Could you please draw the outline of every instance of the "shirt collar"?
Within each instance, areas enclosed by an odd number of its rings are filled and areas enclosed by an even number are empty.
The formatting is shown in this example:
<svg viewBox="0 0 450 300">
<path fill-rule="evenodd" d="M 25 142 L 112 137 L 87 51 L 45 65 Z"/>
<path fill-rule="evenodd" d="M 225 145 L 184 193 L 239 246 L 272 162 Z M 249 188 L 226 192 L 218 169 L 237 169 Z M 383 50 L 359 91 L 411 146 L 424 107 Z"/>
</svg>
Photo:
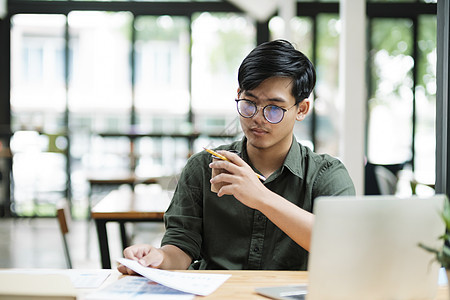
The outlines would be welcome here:
<svg viewBox="0 0 450 300">
<path fill-rule="evenodd" d="M 291 146 L 289 151 L 283 164 L 283 168 L 287 168 L 292 173 L 300 178 L 303 178 L 302 165 L 302 150 L 299 143 L 297 141 L 294 135 L 293 138 Z"/>
<path fill-rule="evenodd" d="M 292 143 L 285 160 L 281 168 L 281 173 L 285 167 L 294 175 L 300 177 L 298 178 L 303 178 L 302 165 L 302 150 L 294 135 L 293 137 Z M 246 162 L 250 164 L 246 147 L 247 138 L 244 136 L 237 144 L 235 149 L 239 151 L 242 155 L 242 157 Z"/>
<path fill-rule="evenodd" d="M 245 136 L 243 136 L 243 137 L 236 145 L 235 150 L 239 151 L 241 154 L 241 158 L 246 162 L 249 164 L 250 164 L 246 147 L 247 140 Z"/>
</svg>

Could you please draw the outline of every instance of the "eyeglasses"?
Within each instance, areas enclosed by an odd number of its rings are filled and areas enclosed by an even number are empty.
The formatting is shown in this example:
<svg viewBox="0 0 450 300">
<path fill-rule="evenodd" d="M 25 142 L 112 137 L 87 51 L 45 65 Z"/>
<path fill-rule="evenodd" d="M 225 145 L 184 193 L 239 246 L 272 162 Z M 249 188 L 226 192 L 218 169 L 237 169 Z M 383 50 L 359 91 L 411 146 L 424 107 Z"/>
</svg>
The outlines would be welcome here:
<svg viewBox="0 0 450 300">
<path fill-rule="evenodd" d="M 275 105 L 270 104 L 263 107 L 263 115 L 266 120 L 270 123 L 275 124 L 279 123 L 283 120 L 285 112 L 286 112 L 293 107 L 297 105 L 295 104 L 288 109 L 285 109 Z M 258 108 L 255 102 L 245 99 L 235 99 L 237 106 L 238 113 L 245 118 L 250 118 L 257 114 Z"/>
</svg>

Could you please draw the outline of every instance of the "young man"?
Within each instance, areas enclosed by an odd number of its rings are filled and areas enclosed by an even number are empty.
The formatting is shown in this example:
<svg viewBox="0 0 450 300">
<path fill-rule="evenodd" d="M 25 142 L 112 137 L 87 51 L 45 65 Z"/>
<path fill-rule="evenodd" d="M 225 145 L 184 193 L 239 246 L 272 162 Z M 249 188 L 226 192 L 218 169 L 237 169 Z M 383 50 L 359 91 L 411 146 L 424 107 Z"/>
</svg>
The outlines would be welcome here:
<svg viewBox="0 0 450 300">
<path fill-rule="evenodd" d="M 262 44 L 254 49 L 241 64 L 238 77 L 239 85 L 236 102 L 241 124 L 245 137 L 240 141 L 220 147 L 216 150 L 230 161 L 212 160 L 210 154 L 203 151 L 192 156 L 183 170 L 170 206 L 165 215 L 166 232 L 160 249 L 147 245 L 134 245 L 124 250 L 124 257 L 140 261 L 141 265 L 164 269 L 257 269 L 306 270 L 311 234 L 314 218 L 312 211 L 315 197 L 326 195 L 351 195 L 355 193 L 353 184 L 346 169 L 340 161 L 329 156 L 316 154 L 296 141 L 293 132 L 295 121 L 303 121 L 310 108 L 309 96 L 315 86 L 315 71 L 310 61 L 287 41 L 278 40 Z M 211 192 L 211 184 L 225 184 L 217 193 Z M 215 168 L 227 170 L 211 179 L 211 172 Z M 121 273 L 134 273 L 126 267 L 119 266 Z M 255 172 L 267 178 L 264 182 L 256 176 Z M 236 154 L 225 150 L 237 150 L 241 155 Z"/>
</svg>

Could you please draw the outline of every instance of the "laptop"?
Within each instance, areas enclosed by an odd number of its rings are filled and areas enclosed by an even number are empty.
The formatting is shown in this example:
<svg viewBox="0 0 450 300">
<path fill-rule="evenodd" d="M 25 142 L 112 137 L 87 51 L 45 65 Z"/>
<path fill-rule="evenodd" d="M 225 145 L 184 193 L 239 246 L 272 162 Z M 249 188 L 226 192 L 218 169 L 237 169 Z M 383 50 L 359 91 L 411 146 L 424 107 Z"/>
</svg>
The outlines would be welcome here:
<svg viewBox="0 0 450 300">
<path fill-rule="evenodd" d="M 445 195 L 436 195 L 428 198 L 410 197 L 401 199 L 394 196 L 353 196 L 321 197 L 316 199 L 314 208 L 315 220 L 312 236 L 310 254 L 308 265 L 309 276 L 309 285 L 256 288 L 257 293 L 275 299 L 338 300 L 431 299 L 436 295 L 438 283 L 439 264 L 433 260 L 434 255 L 417 246 L 419 242 L 432 247 L 441 247 L 442 241 L 437 239 L 445 232 L 445 225 L 439 214 L 446 199 Z"/>
</svg>

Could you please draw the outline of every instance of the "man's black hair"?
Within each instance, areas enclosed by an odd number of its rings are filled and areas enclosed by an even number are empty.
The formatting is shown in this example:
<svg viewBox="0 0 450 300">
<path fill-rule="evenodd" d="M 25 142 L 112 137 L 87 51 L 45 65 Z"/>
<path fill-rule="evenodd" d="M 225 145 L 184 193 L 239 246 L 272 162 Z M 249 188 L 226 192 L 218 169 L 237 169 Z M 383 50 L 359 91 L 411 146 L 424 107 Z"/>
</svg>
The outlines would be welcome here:
<svg viewBox="0 0 450 300">
<path fill-rule="evenodd" d="M 295 98 L 296 104 L 309 97 L 315 85 L 316 76 L 314 67 L 307 57 L 301 52 L 295 49 L 291 43 L 285 40 L 277 40 L 268 42 L 261 44 L 251 51 L 243 61 L 239 69 L 238 78 L 239 86 L 241 91 L 246 91 L 254 89 L 258 86 L 265 80 L 271 77 L 287 77 L 293 80 L 292 94 Z"/>
</svg>

